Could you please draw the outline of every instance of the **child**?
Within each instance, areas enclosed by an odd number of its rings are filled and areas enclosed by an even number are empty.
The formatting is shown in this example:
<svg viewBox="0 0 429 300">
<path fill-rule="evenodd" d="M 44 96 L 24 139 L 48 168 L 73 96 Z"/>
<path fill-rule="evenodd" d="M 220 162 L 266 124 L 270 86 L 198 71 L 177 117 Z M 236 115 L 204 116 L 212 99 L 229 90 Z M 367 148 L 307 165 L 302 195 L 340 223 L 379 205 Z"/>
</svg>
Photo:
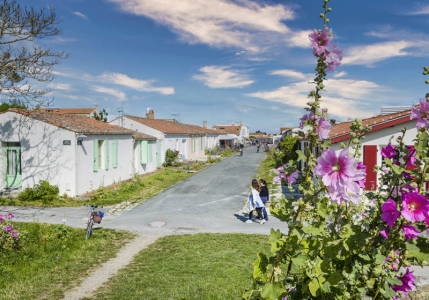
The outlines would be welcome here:
<svg viewBox="0 0 429 300">
<path fill-rule="evenodd" d="M 248 199 L 250 213 L 249 211 L 249 219 L 245 222 L 248 223 L 252 223 L 252 219 L 253 211 L 256 209 L 260 215 L 263 212 L 261 211 L 264 206 L 264 205 L 259 195 L 260 189 L 259 185 L 257 180 L 253 179 L 252 182 L 252 188 L 251 193 Z M 259 224 L 264 224 L 266 220 L 264 220 Z"/>
<path fill-rule="evenodd" d="M 267 212 L 265 207 L 265 203 L 269 201 L 269 192 L 268 190 L 266 181 L 264 179 L 260 179 L 259 181 L 259 185 L 261 186 L 259 195 L 264 205 L 262 209 L 264 214 L 264 220 L 260 223 L 268 221 L 268 217 Z"/>
</svg>

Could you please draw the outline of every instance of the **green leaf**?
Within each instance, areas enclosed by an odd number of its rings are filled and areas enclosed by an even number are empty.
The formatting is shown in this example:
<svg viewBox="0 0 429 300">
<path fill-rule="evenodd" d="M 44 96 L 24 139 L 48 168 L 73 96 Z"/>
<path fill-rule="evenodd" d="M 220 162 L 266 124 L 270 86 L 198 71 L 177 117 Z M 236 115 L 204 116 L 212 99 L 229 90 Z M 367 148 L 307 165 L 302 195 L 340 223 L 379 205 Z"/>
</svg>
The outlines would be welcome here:
<svg viewBox="0 0 429 300">
<path fill-rule="evenodd" d="M 277 282 L 273 283 L 266 283 L 262 289 L 262 294 L 261 292 L 262 297 L 267 298 L 273 300 L 278 299 L 279 294 L 280 294 L 286 291 L 285 289 L 280 282 Z"/>
<path fill-rule="evenodd" d="M 429 135 L 426 131 L 421 133 L 419 141 L 415 146 L 416 150 L 420 152 L 422 152 L 426 151 L 428 144 L 429 139 Z"/>
<path fill-rule="evenodd" d="M 386 280 L 389 284 L 394 285 L 402 285 L 402 281 L 395 277 L 387 277 Z"/>
<path fill-rule="evenodd" d="M 298 267 L 303 266 L 305 266 L 307 259 L 308 261 L 308 256 L 306 255 L 301 254 L 296 257 L 291 258 L 293 264 Z"/>
<path fill-rule="evenodd" d="M 340 270 L 337 271 L 332 274 L 332 275 L 327 278 L 327 282 L 329 282 L 331 286 L 337 286 L 339 282 L 343 280 L 343 277 Z"/>
<path fill-rule="evenodd" d="M 392 170 L 393 170 L 395 174 L 399 175 L 403 175 L 402 174 L 404 170 L 404 168 L 400 166 L 396 165 L 392 165 Z"/>
<path fill-rule="evenodd" d="M 330 285 L 329 281 L 326 281 L 323 285 L 322 287 L 322 291 L 326 293 L 330 292 Z"/>
<path fill-rule="evenodd" d="M 415 252 L 420 252 L 420 249 L 415 245 L 410 243 L 406 243 L 406 245 L 407 249 L 411 250 Z"/>
<path fill-rule="evenodd" d="M 343 238 L 347 238 L 349 237 L 354 233 L 350 225 L 351 224 L 348 224 L 343 227 L 343 231 L 340 233 L 340 237 Z"/>
<path fill-rule="evenodd" d="M 260 275 L 264 274 L 267 270 L 268 260 L 265 254 L 261 253 L 259 253 L 257 254 L 258 258 L 259 259 L 252 264 L 254 267 L 254 272 L 253 276 L 255 279 L 259 277 Z"/>
<path fill-rule="evenodd" d="M 368 261 L 370 260 L 370 257 L 368 255 L 364 254 L 359 254 L 359 258 L 360 257 L 365 260 Z"/>
<path fill-rule="evenodd" d="M 307 158 L 304 153 L 300 150 L 296 150 L 296 152 L 298 156 L 297 161 L 303 160 L 301 161 L 305 162 L 307 159 Z"/>
<path fill-rule="evenodd" d="M 311 282 L 309 284 L 309 289 L 312 295 L 315 297 L 317 296 L 317 293 L 320 288 L 319 282 L 318 282 L 317 278 L 313 278 Z"/>
<path fill-rule="evenodd" d="M 380 254 L 376 254 L 375 259 L 376 257 L 376 259 L 375 263 L 378 264 L 380 264 L 386 260 L 386 256 Z"/>
<path fill-rule="evenodd" d="M 320 144 L 322 148 L 322 149 L 326 149 L 331 147 L 331 141 L 329 140 L 325 140 Z"/>
</svg>

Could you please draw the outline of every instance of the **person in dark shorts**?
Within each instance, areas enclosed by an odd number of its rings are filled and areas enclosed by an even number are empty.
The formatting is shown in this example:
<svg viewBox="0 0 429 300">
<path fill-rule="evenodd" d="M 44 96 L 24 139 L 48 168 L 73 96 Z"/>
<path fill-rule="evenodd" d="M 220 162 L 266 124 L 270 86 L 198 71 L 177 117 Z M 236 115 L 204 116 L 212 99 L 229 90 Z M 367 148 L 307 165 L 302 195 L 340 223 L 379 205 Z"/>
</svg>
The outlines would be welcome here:
<svg viewBox="0 0 429 300">
<path fill-rule="evenodd" d="M 268 190 L 266 181 L 264 179 L 260 179 L 259 182 L 260 188 L 260 192 L 259 194 L 261 199 L 264 204 L 262 211 L 264 215 L 264 220 L 265 222 L 268 221 L 268 215 L 266 210 L 265 205 L 269 200 L 269 192 Z"/>
</svg>

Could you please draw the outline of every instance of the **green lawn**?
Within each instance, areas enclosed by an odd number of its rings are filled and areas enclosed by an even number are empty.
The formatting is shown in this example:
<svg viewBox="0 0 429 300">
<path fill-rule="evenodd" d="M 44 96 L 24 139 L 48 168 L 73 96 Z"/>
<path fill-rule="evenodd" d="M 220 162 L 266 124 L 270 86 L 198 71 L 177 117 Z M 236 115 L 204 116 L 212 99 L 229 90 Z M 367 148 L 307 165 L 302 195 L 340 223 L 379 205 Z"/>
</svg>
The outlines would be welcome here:
<svg viewBox="0 0 429 300">
<path fill-rule="evenodd" d="M 193 299 L 209 300 L 214 299 L 224 300 L 231 299 L 240 299 L 244 290 L 250 286 L 253 269 L 252 263 L 257 260 L 256 253 L 261 252 L 268 253 L 270 249 L 268 236 L 239 234 L 197 234 L 189 235 L 168 236 L 161 238 L 147 248 L 138 253 L 131 264 L 118 272 L 117 276 L 111 278 L 103 287 L 99 288 L 94 298 L 84 298 L 88 299 L 157 299 L 184 299 L 188 300 Z"/>
<path fill-rule="evenodd" d="M 93 199 L 81 201 L 75 198 L 59 197 L 50 203 L 44 203 L 41 201 L 21 201 L 17 198 L 12 200 L 5 198 L 0 198 L 0 205 L 19 206 L 31 206 L 62 207 L 69 207 L 82 206 L 84 202 L 103 206 L 113 205 L 124 201 L 139 202 L 149 199 L 153 197 L 169 187 L 192 176 L 191 173 L 167 169 L 158 173 L 147 176 L 142 176 L 125 181 L 120 183 L 105 187 L 91 193 Z"/>
<path fill-rule="evenodd" d="M 22 247 L 14 251 L 6 251 L 0 248 L 0 299 L 63 299 L 65 290 L 80 282 L 80 279 L 86 277 L 88 271 L 98 267 L 102 263 L 115 256 L 119 249 L 134 236 L 128 232 L 108 229 L 97 229 L 94 234 L 89 240 L 85 239 L 87 229 L 78 229 L 63 225 L 54 225 L 42 223 L 12 223 L 16 230 L 20 231 L 19 239 Z"/>
</svg>

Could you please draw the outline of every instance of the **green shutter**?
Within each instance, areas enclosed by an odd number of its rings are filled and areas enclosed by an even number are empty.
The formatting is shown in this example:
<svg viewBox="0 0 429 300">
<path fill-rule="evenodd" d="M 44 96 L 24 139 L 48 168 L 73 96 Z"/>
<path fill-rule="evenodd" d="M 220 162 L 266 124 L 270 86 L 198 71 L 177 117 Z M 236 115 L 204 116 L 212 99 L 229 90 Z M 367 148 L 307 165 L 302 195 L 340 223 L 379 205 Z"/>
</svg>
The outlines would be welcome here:
<svg viewBox="0 0 429 300">
<path fill-rule="evenodd" d="M 110 163 L 109 156 L 109 140 L 105 140 L 105 169 L 108 170 L 109 168 Z"/>
<path fill-rule="evenodd" d="M 148 150 L 149 162 L 153 162 L 153 155 L 152 157 L 153 151 L 153 141 L 149 141 L 148 146 Z"/>
<path fill-rule="evenodd" d="M 116 140 L 112 140 L 112 168 L 117 168 L 117 151 L 118 141 Z"/>
<path fill-rule="evenodd" d="M 145 164 L 148 163 L 148 141 L 141 141 L 141 146 L 140 144 L 141 150 L 141 164 Z"/>
<path fill-rule="evenodd" d="M 98 140 L 93 140 L 93 170 L 94 172 L 98 171 Z"/>
</svg>

